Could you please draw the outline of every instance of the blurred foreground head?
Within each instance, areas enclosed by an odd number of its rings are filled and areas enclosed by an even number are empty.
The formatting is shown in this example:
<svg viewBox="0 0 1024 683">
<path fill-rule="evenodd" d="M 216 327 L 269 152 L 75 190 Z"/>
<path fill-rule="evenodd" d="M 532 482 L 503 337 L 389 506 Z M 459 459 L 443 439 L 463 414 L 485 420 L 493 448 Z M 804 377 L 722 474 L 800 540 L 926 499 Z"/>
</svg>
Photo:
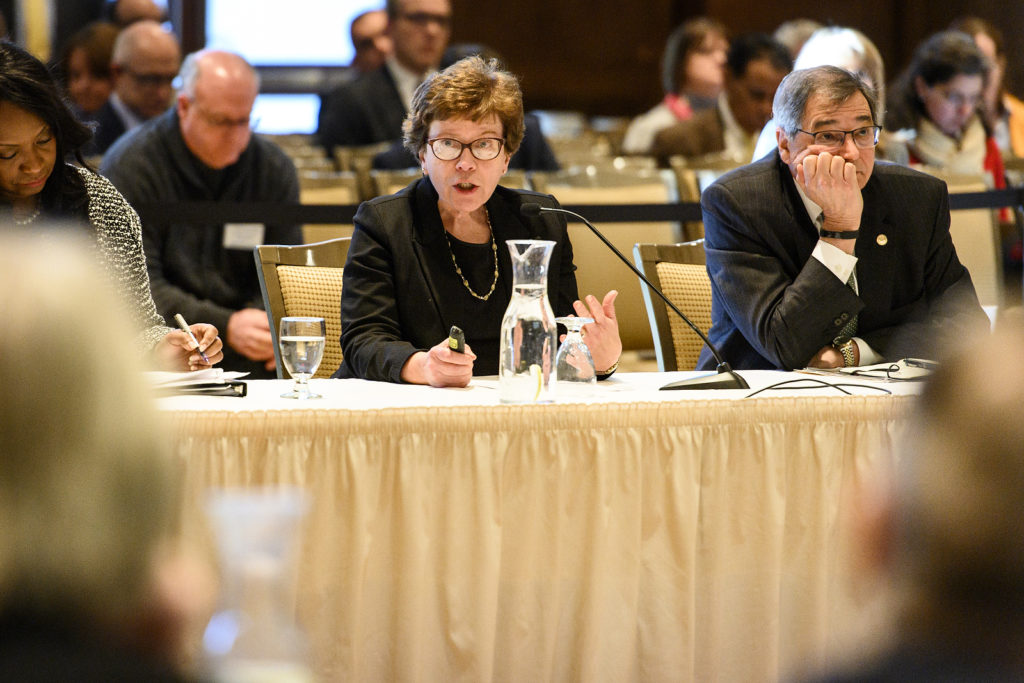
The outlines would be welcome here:
<svg viewBox="0 0 1024 683">
<path fill-rule="evenodd" d="M 115 341 L 135 338 L 121 305 L 92 261 L 97 251 L 83 242 L 14 234 L 6 227 L 0 238 L 0 292 L 0 416 L 0 613 L 15 611 L 55 617 L 94 630 L 117 633 L 139 612 L 158 544 L 166 539 L 176 501 L 171 462 L 164 452 L 156 414 L 140 373 L 138 356 Z"/>
</svg>

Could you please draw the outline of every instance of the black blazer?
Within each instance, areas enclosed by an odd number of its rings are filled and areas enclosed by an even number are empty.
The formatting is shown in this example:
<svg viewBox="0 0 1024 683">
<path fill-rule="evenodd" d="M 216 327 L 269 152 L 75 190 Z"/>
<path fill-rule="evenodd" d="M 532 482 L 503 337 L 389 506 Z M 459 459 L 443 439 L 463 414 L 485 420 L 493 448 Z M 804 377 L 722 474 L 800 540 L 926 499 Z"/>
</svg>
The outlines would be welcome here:
<svg viewBox="0 0 1024 683">
<path fill-rule="evenodd" d="M 344 359 L 334 376 L 400 382 L 401 368 L 413 353 L 427 350 L 446 338 L 451 326 L 463 319 L 457 303 L 464 286 L 454 270 L 437 205 L 438 196 L 429 179 L 423 177 L 394 195 L 379 197 L 361 204 L 355 217 L 355 228 L 344 270 L 341 303 L 341 343 Z M 555 241 L 548 276 L 548 296 L 556 316 L 573 314 L 572 304 L 578 297 L 571 246 L 563 216 L 548 214 L 527 218 L 520 215 L 521 204 L 532 202 L 549 207 L 559 206 L 552 196 L 498 187 L 486 204 L 498 247 L 499 281 L 490 302 L 504 311 L 512 295 L 512 264 L 505 241 L 512 239 L 542 239 Z M 478 358 L 473 374 L 496 374 L 497 359 Z"/>
<path fill-rule="evenodd" d="M 387 66 L 383 65 L 377 69 L 339 86 L 327 94 L 322 96 L 318 122 L 318 136 L 320 143 L 330 153 L 335 146 L 350 146 L 365 145 L 398 139 L 402 134 L 401 126 L 406 114 L 406 110 Z"/>
<path fill-rule="evenodd" d="M 803 368 L 816 352 L 833 341 L 853 314 L 859 315 L 857 334 L 888 361 L 908 357 L 934 357 L 943 342 L 989 325 L 977 298 L 969 273 L 958 260 L 949 232 L 950 218 L 946 184 L 935 178 L 891 163 L 877 162 L 863 191 L 864 209 L 855 250 L 859 296 L 810 254 L 819 237 L 798 194 L 791 173 L 775 151 L 759 161 L 726 174 L 704 192 L 701 199 L 706 239 L 707 268 L 712 287 L 712 326 L 708 336 L 734 368 Z M 705 347 L 697 367 L 713 370 L 715 362 Z"/>
</svg>

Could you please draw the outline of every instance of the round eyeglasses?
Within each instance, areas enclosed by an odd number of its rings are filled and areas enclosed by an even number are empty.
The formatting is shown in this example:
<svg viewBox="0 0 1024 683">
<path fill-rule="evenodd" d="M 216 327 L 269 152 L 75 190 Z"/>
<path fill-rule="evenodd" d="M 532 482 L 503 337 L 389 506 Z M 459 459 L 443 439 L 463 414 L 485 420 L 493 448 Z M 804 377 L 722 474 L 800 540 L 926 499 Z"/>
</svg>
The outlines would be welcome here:
<svg viewBox="0 0 1024 683">
<path fill-rule="evenodd" d="M 468 143 L 449 138 L 435 138 L 427 141 L 436 159 L 448 161 L 458 159 L 462 154 L 463 150 L 468 147 L 472 155 L 478 160 L 484 161 L 496 158 L 502 150 L 504 140 L 500 138 L 480 138 Z"/>
<path fill-rule="evenodd" d="M 826 130 L 814 132 L 798 129 L 796 131 L 811 135 L 814 139 L 814 144 L 829 148 L 839 148 L 844 144 L 847 134 L 853 139 L 855 145 L 860 148 L 870 148 L 878 145 L 881 126 L 873 125 L 847 131 L 837 130 Z"/>
</svg>

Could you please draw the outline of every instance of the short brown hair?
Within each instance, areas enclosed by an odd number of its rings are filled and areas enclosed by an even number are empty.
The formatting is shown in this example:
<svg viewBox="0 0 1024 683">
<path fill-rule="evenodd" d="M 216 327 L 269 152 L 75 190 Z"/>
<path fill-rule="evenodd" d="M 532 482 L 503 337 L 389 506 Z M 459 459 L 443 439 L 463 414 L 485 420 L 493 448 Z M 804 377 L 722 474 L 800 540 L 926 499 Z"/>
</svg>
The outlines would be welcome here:
<svg viewBox="0 0 1024 683">
<path fill-rule="evenodd" d="M 478 56 L 470 56 L 427 78 L 417 89 L 414 95 L 411 109 L 403 124 L 404 147 L 416 157 L 426 145 L 430 127 L 435 120 L 464 119 L 479 121 L 494 114 L 502 124 L 505 150 L 508 155 L 514 154 L 521 144 L 524 132 L 523 110 L 521 89 L 515 76 L 501 69 L 497 59 L 485 61 Z"/>
</svg>

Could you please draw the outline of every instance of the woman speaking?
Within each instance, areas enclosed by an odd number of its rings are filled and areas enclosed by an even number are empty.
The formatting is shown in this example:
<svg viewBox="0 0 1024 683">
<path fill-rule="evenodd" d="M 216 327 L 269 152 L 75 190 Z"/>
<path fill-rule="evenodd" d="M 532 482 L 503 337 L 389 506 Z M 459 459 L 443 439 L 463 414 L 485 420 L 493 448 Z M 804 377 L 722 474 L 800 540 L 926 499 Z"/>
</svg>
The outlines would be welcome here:
<svg viewBox="0 0 1024 683">
<path fill-rule="evenodd" d="M 498 374 L 500 325 L 512 293 L 512 267 L 505 240 L 538 239 L 555 241 L 548 278 L 548 296 L 555 314 L 592 317 L 595 322 L 584 328 L 599 378 L 612 374 L 621 351 L 612 290 L 600 302 L 592 295 L 578 301 L 571 247 L 564 218 L 548 212 L 528 219 L 519 212 L 524 203 L 558 207 L 553 197 L 498 186 L 524 134 L 520 86 L 512 75 L 499 69 L 497 62 L 469 56 L 427 79 L 418 88 L 403 126 L 405 147 L 416 156 L 425 175 L 399 192 L 363 203 L 355 215 L 355 228 L 343 276 L 341 310 L 343 363 L 334 376 L 445 386 L 466 386 L 473 375 Z M 450 326 L 457 325 L 466 333 L 466 353 L 455 353 L 446 344 Z"/>
</svg>

